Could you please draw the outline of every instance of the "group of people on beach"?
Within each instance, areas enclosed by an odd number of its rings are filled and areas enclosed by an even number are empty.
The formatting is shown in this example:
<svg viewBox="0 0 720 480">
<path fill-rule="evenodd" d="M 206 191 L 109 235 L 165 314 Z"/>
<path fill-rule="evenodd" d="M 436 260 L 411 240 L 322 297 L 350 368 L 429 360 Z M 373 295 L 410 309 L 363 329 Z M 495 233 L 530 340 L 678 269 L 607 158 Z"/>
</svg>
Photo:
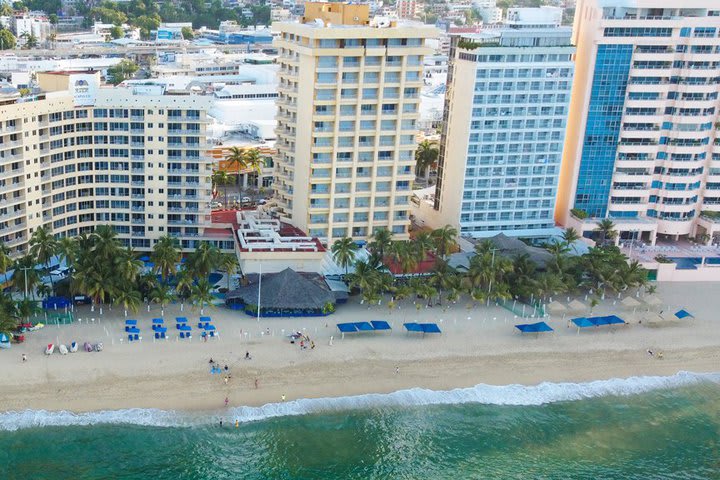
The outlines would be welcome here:
<svg viewBox="0 0 720 480">
<path fill-rule="evenodd" d="M 311 350 L 315 349 L 315 342 L 307 335 L 301 332 L 296 332 L 291 335 L 291 344 L 296 343 L 299 339 L 299 345 L 302 351 L 303 350 L 310 348 Z"/>
</svg>

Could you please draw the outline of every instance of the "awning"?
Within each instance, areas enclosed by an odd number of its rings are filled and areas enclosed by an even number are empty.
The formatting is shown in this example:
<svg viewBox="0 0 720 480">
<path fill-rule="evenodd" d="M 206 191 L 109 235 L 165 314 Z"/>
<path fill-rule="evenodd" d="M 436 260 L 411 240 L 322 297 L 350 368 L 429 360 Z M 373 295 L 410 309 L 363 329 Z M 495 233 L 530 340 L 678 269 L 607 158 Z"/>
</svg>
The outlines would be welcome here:
<svg viewBox="0 0 720 480">
<path fill-rule="evenodd" d="M 414 323 L 404 323 L 404 326 L 408 332 L 431 333 L 442 333 L 440 329 L 437 324 L 433 323 Z"/>
<path fill-rule="evenodd" d="M 608 325 L 623 324 L 627 324 L 624 320 L 619 317 L 615 315 L 611 315 L 607 316 L 589 317 L 587 318 L 583 317 L 572 319 L 572 322 L 579 328 L 596 327 Z"/>
<path fill-rule="evenodd" d="M 519 324 L 514 326 L 523 333 L 535 333 L 552 332 L 553 330 L 547 323 L 543 322 L 539 322 L 531 324 Z"/>
<path fill-rule="evenodd" d="M 692 314 L 687 311 L 683 309 L 682 309 L 675 313 L 675 315 L 678 319 L 682 319 L 688 317 L 695 318 Z"/>
<path fill-rule="evenodd" d="M 391 330 L 391 328 L 388 322 L 384 321 L 382 321 L 374 320 L 370 322 L 376 331 L 377 330 Z"/>
</svg>

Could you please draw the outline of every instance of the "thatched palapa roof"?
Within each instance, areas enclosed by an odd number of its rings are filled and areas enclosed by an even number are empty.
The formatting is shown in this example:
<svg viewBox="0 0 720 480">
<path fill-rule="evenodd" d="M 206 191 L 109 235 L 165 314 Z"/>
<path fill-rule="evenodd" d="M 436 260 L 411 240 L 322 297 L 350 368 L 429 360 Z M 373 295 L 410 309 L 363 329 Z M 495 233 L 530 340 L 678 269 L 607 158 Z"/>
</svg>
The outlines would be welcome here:
<svg viewBox="0 0 720 480">
<path fill-rule="evenodd" d="M 262 310 L 272 309 L 289 310 L 322 309 L 328 303 L 335 303 L 335 295 L 328 289 L 292 269 L 288 268 L 280 272 L 262 275 L 260 305 Z M 256 305 L 258 300 L 258 291 L 259 281 L 227 293 L 226 300 L 239 300 L 248 305 Z"/>
</svg>

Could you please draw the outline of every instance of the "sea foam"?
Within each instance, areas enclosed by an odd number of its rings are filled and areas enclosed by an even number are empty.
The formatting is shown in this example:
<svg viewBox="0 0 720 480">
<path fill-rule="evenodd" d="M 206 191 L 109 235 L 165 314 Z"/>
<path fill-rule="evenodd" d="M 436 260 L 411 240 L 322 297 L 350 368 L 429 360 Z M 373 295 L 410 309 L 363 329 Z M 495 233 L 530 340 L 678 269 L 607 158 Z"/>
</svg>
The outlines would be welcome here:
<svg viewBox="0 0 720 480">
<path fill-rule="evenodd" d="M 0 431 L 13 431 L 21 429 L 54 426 L 81 426 L 107 424 L 120 424 L 163 427 L 187 427 L 208 425 L 217 421 L 218 417 L 246 422 L 256 421 L 277 417 L 389 407 L 466 404 L 471 403 L 492 405 L 529 406 L 607 396 L 625 396 L 641 394 L 656 390 L 675 388 L 708 382 L 720 384 L 720 373 L 704 373 L 680 372 L 671 376 L 644 376 L 621 379 L 617 378 L 581 383 L 557 383 L 545 382 L 534 386 L 514 385 L 499 386 L 480 384 L 473 387 L 441 391 L 418 388 L 402 390 L 387 394 L 368 394 L 355 396 L 302 399 L 287 402 L 266 404 L 260 407 L 238 407 L 218 412 L 193 413 L 152 409 L 129 409 L 80 413 L 65 411 L 27 410 L 0 413 Z"/>
</svg>

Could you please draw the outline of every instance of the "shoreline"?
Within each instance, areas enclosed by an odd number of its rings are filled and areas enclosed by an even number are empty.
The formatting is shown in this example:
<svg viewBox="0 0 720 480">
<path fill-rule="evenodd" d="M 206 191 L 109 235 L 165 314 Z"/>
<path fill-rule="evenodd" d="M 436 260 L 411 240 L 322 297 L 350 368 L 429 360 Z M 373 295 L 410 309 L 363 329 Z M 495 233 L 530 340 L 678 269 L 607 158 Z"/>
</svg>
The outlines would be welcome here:
<svg viewBox="0 0 720 480">
<path fill-rule="evenodd" d="M 410 299 L 400 303 L 401 308 L 389 311 L 386 305 L 368 307 L 351 300 L 331 317 L 255 319 L 224 308 L 209 308 L 204 314 L 212 316 L 221 336 L 202 343 L 201 339 L 179 340 L 175 329 L 170 327 L 171 340 L 152 340 L 149 320 L 160 315 L 159 306 L 134 314 L 145 340 L 130 345 L 119 340 L 124 337 L 124 314 L 109 309 L 102 318 L 88 308 L 78 308 L 75 316 L 83 321 L 61 326 L 50 325 L 27 336 L 27 342 L 0 352 L 0 376 L 4 382 L 0 395 L 0 411 L 41 410 L 83 412 L 137 408 L 189 411 L 223 410 L 226 396 L 230 407 L 262 405 L 304 398 L 346 397 L 371 393 L 387 393 L 418 387 L 437 391 L 471 387 L 481 384 L 504 386 L 513 384 L 536 385 L 545 382 L 581 382 L 642 376 L 667 376 L 681 372 L 720 372 L 720 331 L 718 327 L 715 283 L 661 284 L 657 290 L 661 305 L 642 304 L 639 308 L 625 309 L 618 299 L 609 299 L 594 309 L 594 315 L 617 314 L 629 322 L 628 326 L 592 329 L 581 332 L 567 326 L 569 317 L 589 315 L 590 311 L 553 315 L 544 319 L 556 332 L 538 336 L 516 334 L 512 325 L 538 320 L 520 319 L 501 307 L 457 304 L 433 308 L 417 308 Z M 391 333 L 340 336 L 334 323 L 384 318 L 394 327 Z M 43 355 L 46 343 L 104 342 L 103 352 Z M 422 337 L 403 333 L 402 323 L 410 321 L 437 322 L 444 333 Z M 304 331 L 315 341 L 316 349 L 303 349 L 287 340 L 288 332 Z M 688 307 L 695 318 L 681 321 L 657 320 L 659 311 L 673 312 Z M 229 367 L 232 378 L 226 386 L 221 375 L 209 375 L 209 358 Z M 164 311 L 167 323 L 180 314 L 195 319 L 200 313 L 171 304 Z M 647 354 L 647 349 L 664 352 L 662 360 Z M 27 363 L 20 362 L 23 353 L 29 357 Z M 253 360 L 243 360 L 248 351 Z"/>
<path fill-rule="evenodd" d="M 34 387 L 32 398 L 27 398 L 27 388 L 18 386 L 6 387 L 2 393 L 2 413 L 29 410 L 55 412 L 83 413 L 132 409 L 153 409 L 184 412 L 212 412 L 222 415 L 224 395 L 230 399 L 229 408 L 255 407 L 282 402 L 282 395 L 289 401 L 303 399 L 354 397 L 369 394 L 386 394 L 418 388 L 436 391 L 471 388 L 481 384 L 496 387 L 513 385 L 534 386 L 545 383 L 566 383 L 579 384 L 616 379 L 625 380 L 632 377 L 668 377 L 684 372 L 699 374 L 717 374 L 720 370 L 720 354 L 717 349 L 710 347 L 691 351 L 665 351 L 665 358 L 661 360 L 635 351 L 595 351 L 579 355 L 553 353 L 537 357 L 531 370 L 524 358 L 505 355 L 485 357 L 458 357 L 439 360 L 445 373 L 442 377 L 428 377 L 426 362 L 373 361 L 364 366 L 376 371 L 391 372 L 375 376 L 369 389 L 368 378 L 358 377 L 361 381 L 349 385 L 344 378 L 333 381 L 316 380 L 292 387 L 279 385 L 286 378 L 284 372 L 266 372 L 265 380 L 269 383 L 255 390 L 251 376 L 238 375 L 227 386 L 219 382 L 202 382 L 203 373 L 190 376 L 186 379 L 201 388 L 188 389 L 184 383 L 163 381 L 163 377 L 116 377 L 111 380 L 89 384 L 56 382 Z M 316 370 L 326 371 L 334 365 L 306 365 L 295 372 L 302 377 Z M 558 362 L 574 366 L 548 373 L 548 369 L 554 369 Z M 360 375 L 359 369 L 349 369 L 349 375 Z M 537 370 L 545 372 L 542 378 L 538 378 Z M 400 373 L 394 374 L 395 365 L 399 367 Z M 598 369 L 597 361 L 606 362 Z M 73 391 L 73 396 L 64 396 Z"/>
</svg>

